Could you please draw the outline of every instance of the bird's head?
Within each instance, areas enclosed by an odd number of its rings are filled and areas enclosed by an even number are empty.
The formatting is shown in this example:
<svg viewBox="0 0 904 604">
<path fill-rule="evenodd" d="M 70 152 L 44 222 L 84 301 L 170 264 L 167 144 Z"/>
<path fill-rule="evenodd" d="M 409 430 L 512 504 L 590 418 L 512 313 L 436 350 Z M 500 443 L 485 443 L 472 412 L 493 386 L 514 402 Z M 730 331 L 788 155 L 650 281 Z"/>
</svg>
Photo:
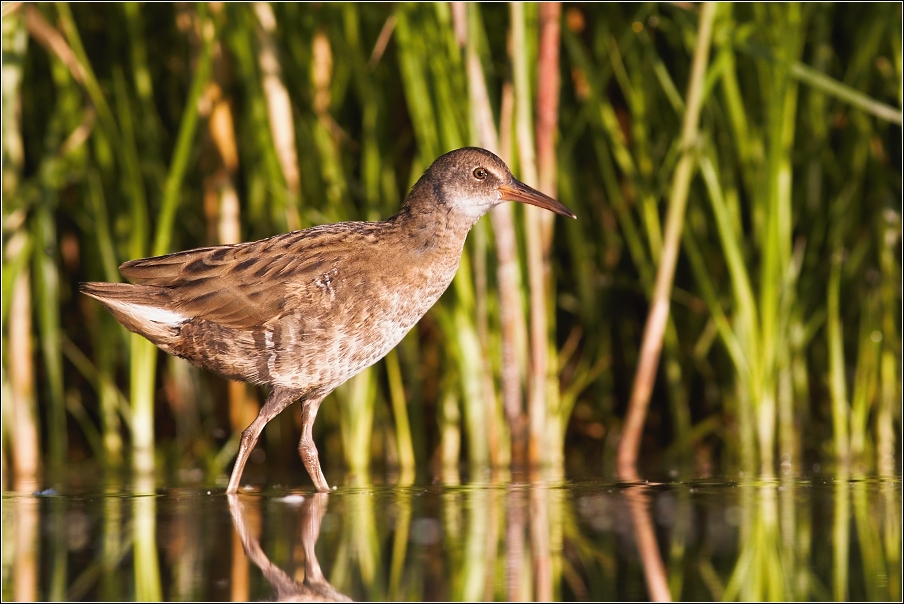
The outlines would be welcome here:
<svg viewBox="0 0 904 604">
<path fill-rule="evenodd" d="M 412 190 L 408 202 L 414 204 L 429 200 L 449 211 L 468 218 L 474 222 L 498 204 L 507 201 L 516 201 L 537 206 L 570 218 L 576 218 L 573 212 L 556 200 L 528 186 L 514 178 L 506 164 L 496 155 L 482 148 L 468 147 L 446 153 L 434 161 Z"/>
</svg>

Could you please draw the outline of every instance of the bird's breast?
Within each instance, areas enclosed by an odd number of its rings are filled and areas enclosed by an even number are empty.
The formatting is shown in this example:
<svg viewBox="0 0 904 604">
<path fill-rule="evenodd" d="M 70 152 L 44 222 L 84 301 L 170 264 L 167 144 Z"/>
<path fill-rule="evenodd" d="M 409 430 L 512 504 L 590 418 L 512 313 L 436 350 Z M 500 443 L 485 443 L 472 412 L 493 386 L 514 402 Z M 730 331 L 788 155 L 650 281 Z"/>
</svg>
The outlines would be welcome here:
<svg viewBox="0 0 904 604">
<path fill-rule="evenodd" d="M 324 265 L 320 271 L 308 277 L 286 301 L 286 312 L 280 319 L 269 324 L 257 338 L 264 352 L 259 361 L 273 383 L 295 388 L 317 385 L 329 391 L 383 357 L 394 348 L 446 290 L 455 274 L 461 257 L 461 247 L 440 253 L 435 250 L 405 248 L 397 251 L 385 246 L 380 251 L 374 250 L 366 262 L 344 262 L 340 259 Z"/>
</svg>

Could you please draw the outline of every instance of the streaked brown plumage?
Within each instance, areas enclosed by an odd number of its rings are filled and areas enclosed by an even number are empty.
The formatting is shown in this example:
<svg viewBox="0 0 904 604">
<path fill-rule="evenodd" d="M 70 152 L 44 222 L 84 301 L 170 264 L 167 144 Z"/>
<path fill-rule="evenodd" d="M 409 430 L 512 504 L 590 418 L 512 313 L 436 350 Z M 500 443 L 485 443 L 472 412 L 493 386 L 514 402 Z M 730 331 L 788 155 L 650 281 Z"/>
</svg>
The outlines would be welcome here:
<svg viewBox="0 0 904 604">
<path fill-rule="evenodd" d="M 319 491 L 329 491 L 312 437 L 312 428 L 321 400 L 335 388 L 388 353 L 439 298 L 455 275 L 468 231 L 484 213 L 503 201 L 523 201 L 572 218 L 574 214 L 559 202 L 515 180 L 506 165 L 496 155 L 479 148 L 462 148 L 439 157 L 413 187 L 398 214 L 382 222 L 347 222 L 314 227 L 248 243 L 198 249 L 123 263 L 119 271 L 134 283 L 83 283 L 80 291 L 100 301 L 129 330 L 142 335 L 165 351 L 229 378 L 273 387 L 256 420 L 245 430 L 226 492 L 237 492 L 243 468 L 264 426 L 296 399 L 302 402 L 302 436 L 298 452 Z"/>
</svg>

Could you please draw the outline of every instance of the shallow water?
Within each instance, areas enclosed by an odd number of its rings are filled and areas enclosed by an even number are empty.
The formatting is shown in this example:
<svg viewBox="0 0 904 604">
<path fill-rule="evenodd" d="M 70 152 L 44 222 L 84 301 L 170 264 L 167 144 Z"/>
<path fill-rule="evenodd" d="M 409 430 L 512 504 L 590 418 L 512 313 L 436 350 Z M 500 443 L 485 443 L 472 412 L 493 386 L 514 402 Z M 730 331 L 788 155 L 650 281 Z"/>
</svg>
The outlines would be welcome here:
<svg viewBox="0 0 904 604">
<path fill-rule="evenodd" d="M 633 484 L 601 481 L 491 481 L 479 484 L 341 487 L 327 495 L 275 486 L 229 498 L 221 488 L 78 487 L 66 492 L 4 493 L 2 511 L 2 595 L 4 600 L 431 600 L 639 600 L 672 598 L 686 600 L 901 600 L 902 484 L 900 478 L 847 478 L 821 475 L 805 477 L 677 479 Z"/>
</svg>

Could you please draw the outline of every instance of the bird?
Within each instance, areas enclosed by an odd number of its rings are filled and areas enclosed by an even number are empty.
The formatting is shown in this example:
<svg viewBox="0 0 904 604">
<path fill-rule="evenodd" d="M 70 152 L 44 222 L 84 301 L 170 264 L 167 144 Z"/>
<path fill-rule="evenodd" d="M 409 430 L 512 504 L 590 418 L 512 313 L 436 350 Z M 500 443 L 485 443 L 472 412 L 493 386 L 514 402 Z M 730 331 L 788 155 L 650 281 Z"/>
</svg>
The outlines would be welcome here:
<svg viewBox="0 0 904 604">
<path fill-rule="evenodd" d="M 569 218 L 577 218 L 565 205 L 517 180 L 503 161 L 489 150 L 468 146 L 439 156 L 413 186 L 397 213 L 386 220 L 373 222 L 352 221 L 316 226 L 250 242 L 201 248 L 125 262 L 118 268 L 133 283 L 81 282 L 79 291 L 99 301 L 127 330 L 142 335 L 164 351 L 227 378 L 271 387 L 257 417 L 242 433 L 226 494 L 237 494 L 244 467 L 267 422 L 298 400 L 302 408 L 302 434 L 297 450 L 318 492 L 330 492 L 311 432 L 321 401 L 341 384 L 387 355 L 444 293 L 456 273 L 468 233 L 478 219 L 500 203 L 511 201 L 530 204 Z"/>
</svg>

